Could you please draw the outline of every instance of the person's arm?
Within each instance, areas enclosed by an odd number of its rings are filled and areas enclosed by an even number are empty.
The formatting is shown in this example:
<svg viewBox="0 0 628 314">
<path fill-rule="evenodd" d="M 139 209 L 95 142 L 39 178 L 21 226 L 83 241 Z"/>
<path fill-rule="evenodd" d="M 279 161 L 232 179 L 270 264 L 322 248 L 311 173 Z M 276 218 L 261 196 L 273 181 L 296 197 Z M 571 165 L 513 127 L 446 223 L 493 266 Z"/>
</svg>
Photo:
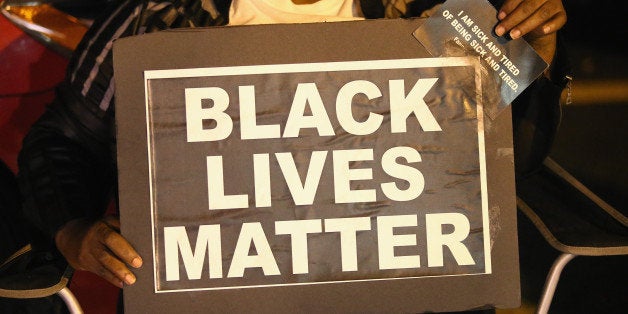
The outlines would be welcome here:
<svg viewBox="0 0 628 314">
<path fill-rule="evenodd" d="M 65 81 L 58 90 L 57 98 L 31 130 L 25 141 L 20 157 L 20 182 L 25 198 L 25 214 L 45 235 L 47 241 L 52 242 L 73 268 L 94 272 L 120 288 L 124 284 L 133 284 L 136 280 L 130 268 L 142 266 L 142 259 L 129 243 L 120 234 L 118 217 L 102 217 L 116 183 L 114 122 L 113 73 L 111 48 L 113 40 L 138 33 L 149 32 L 170 28 L 224 24 L 222 15 L 228 7 L 215 5 L 212 15 L 202 9 L 205 0 L 183 0 L 174 2 L 123 0 L 117 2 L 94 23 L 77 48 L 69 65 Z"/>
<path fill-rule="evenodd" d="M 65 81 L 58 87 L 56 98 L 39 120 L 34 124 L 24 141 L 19 158 L 19 179 L 24 198 L 24 209 L 26 217 L 37 226 L 44 235 L 43 244 L 55 246 L 74 269 L 90 271 L 100 275 L 115 285 L 130 284 L 136 281 L 128 266 L 141 266 L 141 259 L 131 246 L 119 233 L 119 224 L 116 217 L 103 218 L 105 210 L 110 202 L 115 188 L 116 172 L 114 157 L 114 124 L 112 99 L 109 90 L 113 92 L 111 42 L 114 38 L 131 34 L 139 2 L 129 0 L 120 2 L 93 24 L 77 49 L 69 65 Z"/>
<path fill-rule="evenodd" d="M 56 99 L 33 127 L 26 138 L 19 158 L 20 168 L 20 184 L 25 197 L 24 209 L 27 217 L 38 226 L 50 243 L 51 241 L 74 269 L 91 271 L 98 274 L 117 286 L 122 286 L 122 281 L 131 285 L 135 280 L 130 270 L 118 261 L 137 267 L 141 265 L 141 260 L 130 244 L 119 235 L 119 224 L 116 218 L 111 217 L 104 219 L 102 217 L 111 198 L 115 184 L 115 165 L 112 157 L 113 135 L 113 118 L 110 112 L 102 111 L 84 98 L 77 96 L 65 82 L 58 90 Z"/>
<path fill-rule="evenodd" d="M 518 179 L 538 169 L 549 152 L 559 125 L 560 117 L 560 99 L 561 93 L 567 83 L 570 71 L 569 63 L 564 48 L 559 43 L 557 32 L 563 27 L 567 19 L 565 10 L 560 0 L 506 0 L 496 5 L 500 22 L 495 27 L 496 34 L 501 36 L 508 35 L 514 40 L 524 37 L 543 59 L 550 65 L 543 75 L 536 80 L 520 95 L 514 100 L 512 105 L 515 166 Z"/>
</svg>

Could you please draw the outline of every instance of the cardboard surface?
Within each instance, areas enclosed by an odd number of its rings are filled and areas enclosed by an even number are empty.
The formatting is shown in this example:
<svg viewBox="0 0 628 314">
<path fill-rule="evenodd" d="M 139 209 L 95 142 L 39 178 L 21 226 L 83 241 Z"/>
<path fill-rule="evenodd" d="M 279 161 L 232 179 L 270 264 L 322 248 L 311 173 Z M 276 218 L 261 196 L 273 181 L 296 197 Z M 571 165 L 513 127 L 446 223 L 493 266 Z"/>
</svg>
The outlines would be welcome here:
<svg viewBox="0 0 628 314">
<path fill-rule="evenodd" d="M 138 282 L 123 292 L 128 313 L 145 312 L 327 312 L 400 312 L 455 311 L 486 307 L 516 307 L 519 303 L 519 277 L 516 232 L 511 122 L 508 108 L 493 121 L 483 115 L 481 96 L 483 89 L 476 58 L 432 58 L 412 35 L 423 21 L 414 19 L 291 25 L 247 26 L 162 32 L 117 41 L 114 47 L 121 229 L 146 262 L 136 273 Z M 209 87 L 223 88 L 232 103 L 225 112 L 233 121 L 233 131 L 223 140 L 206 141 L 188 133 L 195 116 L 186 109 L 187 90 Z M 444 265 L 438 266 L 438 256 L 427 249 L 427 215 L 460 214 L 468 221 L 470 231 L 462 242 L 474 263 L 457 260 L 463 256 L 442 245 Z M 403 81 L 405 96 L 415 87 L 442 130 L 426 131 L 428 123 L 410 114 L 405 132 L 392 132 L 390 95 L 394 94 L 390 81 Z M 375 113 L 384 117 L 380 128 L 365 135 L 353 135 L 340 120 L 336 103 L 341 89 L 357 81 L 370 82 L 383 96 L 355 94 L 351 99 L 356 105 L 350 110 L 358 125 Z M 276 153 L 291 153 L 301 184 L 307 179 L 314 150 L 327 152 L 317 191 L 309 204 L 294 206 L 295 184 L 284 183 L 289 162 L 279 167 Z M 313 104 L 319 95 L 334 134 L 321 135 L 322 128 L 302 127 L 296 137 L 284 136 L 289 113 L 299 95 L 307 98 L 308 108 L 303 116 L 315 115 Z M 371 169 L 373 176 L 352 172 L 351 191 L 366 191 L 365 202 L 339 200 L 335 154 L 343 150 L 365 150 L 373 153 L 359 161 L 351 151 L 350 169 Z M 193 254 L 201 252 L 195 243 L 200 225 L 220 227 L 221 241 L 207 240 L 210 257 L 202 256 L 199 279 L 193 279 L 195 266 L 185 265 L 184 243 L 166 239 L 165 232 L 183 231 Z M 257 125 L 279 125 L 283 136 L 266 138 L 252 131 L 246 135 L 263 138 L 242 140 L 244 116 L 234 104 L 245 99 L 241 86 L 254 86 Z M 327 219 L 366 218 L 372 223 L 355 232 L 357 264 L 353 270 L 339 240 L 339 232 L 322 232 L 333 229 Z M 409 147 L 421 155 L 421 162 L 393 158 L 406 169 L 394 177 L 382 167 L 384 153 L 395 147 Z M 211 188 L 224 183 L 224 195 L 248 195 L 247 208 L 212 209 Z M 269 204 L 263 206 L 262 196 L 254 193 L 266 186 L 256 182 L 251 159 L 256 155 L 269 155 Z M 288 221 L 291 226 L 308 220 L 315 229 L 306 235 L 306 257 L 295 258 L 303 247 L 294 244 L 300 229 L 282 235 L 276 221 Z M 398 191 L 417 189 L 419 195 L 395 202 L 381 187 L 392 182 Z M 393 234 L 382 238 L 386 217 L 411 218 L 406 227 L 389 227 Z M 211 263 L 212 243 L 222 243 L 222 272 Z M 268 244 L 256 237 L 240 240 L 245 223 L 254 235 L 259 225 Z M 270 256 L 264 249 L 269 248 L 277 266 L 267 260 L 260 267 L 247 257 Z M 463 225 L 444 224 L 436 234 L 463 232 Z M 418 190 L 416 183 L 417 171 L 423 175 L 424 187 Z M 178 262 L 178 278 L 165 270 Z M 216 166 L 216 158 L 209 162 L 207 156 L 222 157 L 223 167 Z M 380 243 L 387 243 L 393 253 L 383 254 Z M 209 174 L 222 168 L 224 181 Z M 383 270 L 382 255 L 393 261 Z M 213 105 L 201 102 L 199 114 Z M 234 265 L 238 255 L 242 270 L 242 275 Z M 206 129 L 219 128 L 219 123 L 204 125 Z M 311 92 L 298 93 L 298 84 Z M 305 261 L 305 269 L 293 260 Z"/>
</svg>

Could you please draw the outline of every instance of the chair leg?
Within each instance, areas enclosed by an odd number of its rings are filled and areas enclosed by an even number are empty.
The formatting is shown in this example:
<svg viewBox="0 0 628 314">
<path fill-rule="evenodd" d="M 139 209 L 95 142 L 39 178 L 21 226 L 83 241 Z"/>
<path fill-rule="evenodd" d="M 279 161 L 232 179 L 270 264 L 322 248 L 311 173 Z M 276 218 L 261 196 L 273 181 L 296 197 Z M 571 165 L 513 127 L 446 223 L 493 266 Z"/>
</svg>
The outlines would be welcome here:
<svg viewBox="0 0 628 314">
<path fill-rule="evenodd" d="M 572 260 L 576 255 L 565 253 L 563 253 L 556 259 L 549 272 L 546 280 L 544 288 L 536 313 L 539 314 L 547 314 L 552 301 L 553 297 L 555 291 L 562 271 L 566 264 Z"/>
<path fill-rule="evenodd" d="M 71 314 L 83 314 L 83 311 L 78 301 L 72 292 L 66 287 L 64 287 L 64 288 L 57 292 L 57 293 L 64 301 L 68 309 Z"/>
</svg>

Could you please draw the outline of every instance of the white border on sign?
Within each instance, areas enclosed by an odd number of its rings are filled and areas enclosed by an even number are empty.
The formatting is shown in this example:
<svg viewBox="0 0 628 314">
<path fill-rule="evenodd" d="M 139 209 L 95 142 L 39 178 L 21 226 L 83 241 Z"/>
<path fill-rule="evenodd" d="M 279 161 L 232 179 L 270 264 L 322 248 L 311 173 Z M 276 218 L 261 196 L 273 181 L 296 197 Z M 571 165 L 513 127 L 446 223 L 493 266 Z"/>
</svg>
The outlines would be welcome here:
<svg viewBox="0 0 628 314">
<path fill-rule="evenodd" d="M 313 285 L 354 282 L 398 280 L 437 277 L 469 276 L 490 274 L 492 273 L 489 217 L 486 169 L 486 160 L 484 132 L 484 117 L 482 101 L 481 76 L 481 66 L 478 57 L 446 57 L 442 58 L 429 58 L 355 61 L 312 63 L 281 64 L 180 69 L 154 70 L 144 71 L 144 77 L 149 175 L 149 192 L 151 212 L 151 229 L 153 257 L 154 293 L 163 293 L 252 288 L 302 285 Z M 478 129 L 478 141 L 483 229 L 485 273 L 440 275 L 408 277 L 344 280 L 298 283 L 199 288 L 183 289 L 159 290 L 157 286 L 156 248 L 155 227 L 155 199 L 153 182 L 154 174 L 153 164 L 154 164 L 152 148 L 154 146 L 151 129 L 151 117 L 149 108 L 150 100 L 149 80 L 161 79 L 223 76 L 235 76 L 265 74 L 274 74 L 371 70 L 379 70 L 446 67 L 458 67 L 461 66 L 474 66 L 475 76 Z"/>
</svg>

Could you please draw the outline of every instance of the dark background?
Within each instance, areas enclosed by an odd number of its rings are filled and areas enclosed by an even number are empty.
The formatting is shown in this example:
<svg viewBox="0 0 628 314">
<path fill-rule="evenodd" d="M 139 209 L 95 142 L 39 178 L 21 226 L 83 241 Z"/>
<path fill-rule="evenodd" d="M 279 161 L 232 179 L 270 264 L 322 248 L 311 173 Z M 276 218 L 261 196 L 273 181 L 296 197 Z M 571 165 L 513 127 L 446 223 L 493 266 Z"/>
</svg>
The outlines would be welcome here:
<svg viewBox="0 0 628 314">
<path fill-rule="evenodd" d="M 568 21 L 563 33 L 564 42 L 568 50 L 573 72 L 572 103 L 563 107 L 563 118 L 551 156 L 595 192 L 624 214 L 628 213 L 628 167 L 626 163 L 628 152 L 628 123 L 624 122 L 628 115 L 628 66 L 626 62 L 628 30 L 627 5 L 622 1 L 563 0 L 568 16 Z M 550 309 L 550 313 L 626 313 L 628 306 L 628 256 L 615 257 L 577 257 L 565 267 Z M 519 215 L 519 233 L 523 304 L 520 309 L 503 311 L 509 313 L 533 313 L 547 273 L 558 252 L 549 246 L 524 215 Z"/>
</svg>

